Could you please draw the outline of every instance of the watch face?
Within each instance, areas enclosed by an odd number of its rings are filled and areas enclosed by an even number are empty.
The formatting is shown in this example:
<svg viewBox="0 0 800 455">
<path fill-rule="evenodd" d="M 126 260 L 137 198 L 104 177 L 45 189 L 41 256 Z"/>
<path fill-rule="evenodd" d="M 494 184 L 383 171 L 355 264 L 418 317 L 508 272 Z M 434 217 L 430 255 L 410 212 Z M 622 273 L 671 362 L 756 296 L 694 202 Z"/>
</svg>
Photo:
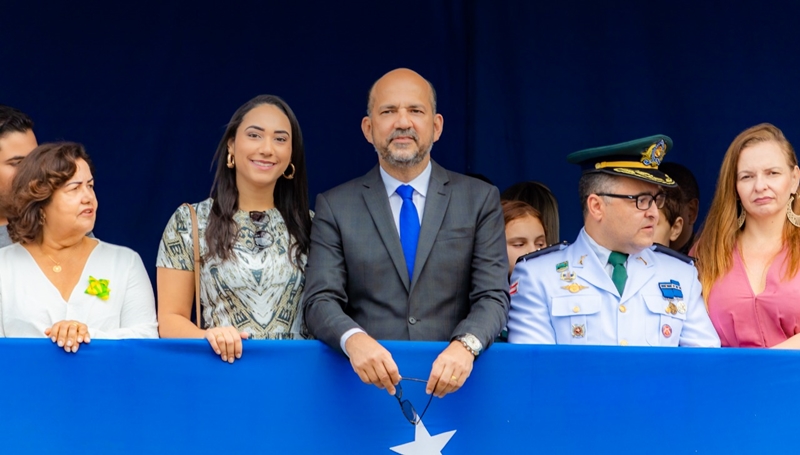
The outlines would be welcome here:
<svg viewBox="0 0 800 455">
<path fill-rule="evenodd" d="M 478 338 L 471 334 L 466 334 L 462 339 L 469 347 L 471 349 L 476 352 L 480 352 L 482 348 L 482 344 Z"/>
</svg>

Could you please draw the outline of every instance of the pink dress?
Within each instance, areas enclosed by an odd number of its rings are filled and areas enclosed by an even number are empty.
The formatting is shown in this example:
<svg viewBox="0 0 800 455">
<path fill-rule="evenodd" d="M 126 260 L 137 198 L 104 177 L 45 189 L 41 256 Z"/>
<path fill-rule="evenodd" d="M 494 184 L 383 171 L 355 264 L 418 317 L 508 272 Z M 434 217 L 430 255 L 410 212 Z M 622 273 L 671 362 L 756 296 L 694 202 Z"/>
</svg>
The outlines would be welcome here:
<svg viewBox="0 0 800 455">
<path fill-rule="evenodd" d="M 731 271 L 719 279 L 712 288 L 708 298 L 710 318 L 719 335 L 723 347 L 770 347 L 782 342 L 800 332 L 800 272 L 793 278 L 786 281 L 781 281 L 786 265 L 784 261 L 789 251 L 785 248 L 776 256 L 768 270 L 765 290 L 756 296 L 750 285 L 743 262 L 736 246 L 733 252 L 733 265 Z"/>
</svg>

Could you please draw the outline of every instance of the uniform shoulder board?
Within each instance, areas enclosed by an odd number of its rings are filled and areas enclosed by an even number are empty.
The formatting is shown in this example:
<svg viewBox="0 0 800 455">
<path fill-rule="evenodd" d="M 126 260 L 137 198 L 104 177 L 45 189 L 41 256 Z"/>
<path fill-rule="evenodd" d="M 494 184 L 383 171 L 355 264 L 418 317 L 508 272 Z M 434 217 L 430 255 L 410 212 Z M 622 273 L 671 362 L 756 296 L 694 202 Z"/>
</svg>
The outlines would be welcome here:
<svg viewBox="0 0 800 455">
<path fill-rule="evenodd" d="M 523 262 L 546 254 L 553 252 L 562 250 L 570 244 L 566 241 L 563 242 L 558 244 L 555 244 L 521 256 L 517 259 L 517 263 Z"/>
<path fill-rule="evenodd" d="M 658 243 L 654 243 L 651 248 L 653 251 L 662 253 L 680 260 L 685 262 L 693 266 L 696 258 L 689 256 L 667 247 Z"/>
</svg>

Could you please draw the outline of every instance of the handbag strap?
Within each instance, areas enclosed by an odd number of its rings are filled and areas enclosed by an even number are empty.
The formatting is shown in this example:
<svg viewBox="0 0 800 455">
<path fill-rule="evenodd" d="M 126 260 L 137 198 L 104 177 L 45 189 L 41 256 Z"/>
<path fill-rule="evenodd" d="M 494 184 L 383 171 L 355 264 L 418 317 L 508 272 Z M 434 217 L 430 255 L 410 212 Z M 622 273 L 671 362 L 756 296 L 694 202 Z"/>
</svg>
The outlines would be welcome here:
<svg viewBox="0 0 800 455">
<path fill-rule="evenodd" d="M 189 209 L 191 217 L 194 261 L 195 302 L 196 324 L 198 328 L 202 329 L 201 324 L 200 293 L 200 252 L 198 228 L 197 215 L 196 211 L 192 205 L 188 203 L 182 204 Z"/>
</svg>

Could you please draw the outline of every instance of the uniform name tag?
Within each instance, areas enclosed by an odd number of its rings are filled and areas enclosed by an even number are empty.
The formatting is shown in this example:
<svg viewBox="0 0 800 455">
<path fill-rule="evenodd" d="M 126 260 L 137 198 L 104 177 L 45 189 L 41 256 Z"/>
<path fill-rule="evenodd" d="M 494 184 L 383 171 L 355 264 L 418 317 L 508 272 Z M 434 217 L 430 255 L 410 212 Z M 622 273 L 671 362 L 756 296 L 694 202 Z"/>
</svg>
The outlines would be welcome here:
<svg viewBox="0 0 800 455">
<path fill-rule="evenodd" d="M 670 300 L 673 299 L 682 299 L 683 297 L 682 291 L 679 282 L 675 280 L 671 280 L 668 282 L 664 282 L 658 283 L 660 289 L 663 297 Z"/>
</svg>

